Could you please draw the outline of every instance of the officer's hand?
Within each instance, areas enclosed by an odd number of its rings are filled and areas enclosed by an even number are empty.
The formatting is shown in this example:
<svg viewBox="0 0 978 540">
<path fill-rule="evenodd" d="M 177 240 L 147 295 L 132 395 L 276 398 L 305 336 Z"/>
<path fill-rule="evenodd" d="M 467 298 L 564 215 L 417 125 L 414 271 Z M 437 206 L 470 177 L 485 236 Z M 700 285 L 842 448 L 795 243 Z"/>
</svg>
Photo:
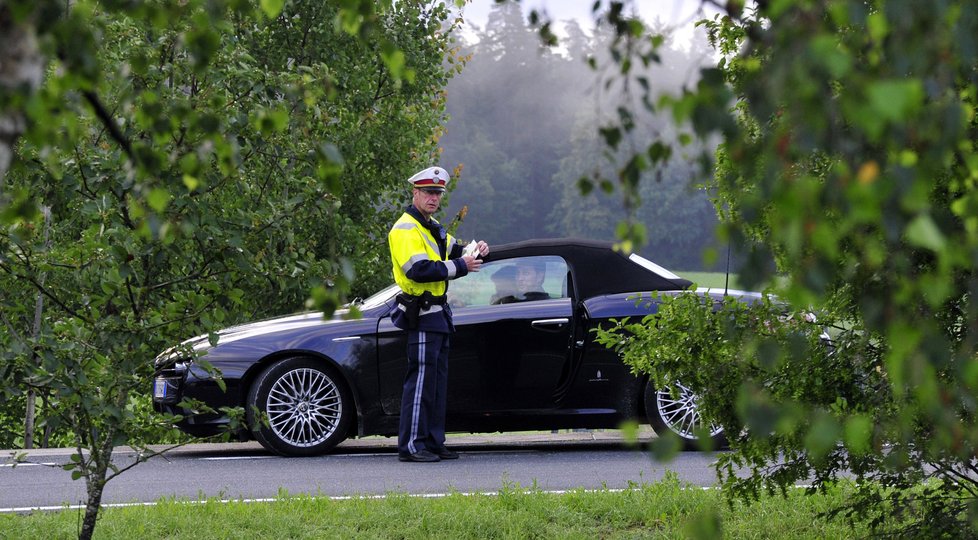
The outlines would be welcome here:
<svg viewBox="0 0 978 540">
<path fill-rule="evenodd" d="M 468 272 L 478 272 L 481 266 L 482 261 L 472 256 L 463 256 L 462 258 L 466 265 Z"/>
<path fill-rule="evenodd" d="M 477 249 L 480 255 L 483 257 L 487 256 L 489 253 L 489 248 L 488 244 L 484 241 L 479 240 L 477 244 Z"/>
</svg>

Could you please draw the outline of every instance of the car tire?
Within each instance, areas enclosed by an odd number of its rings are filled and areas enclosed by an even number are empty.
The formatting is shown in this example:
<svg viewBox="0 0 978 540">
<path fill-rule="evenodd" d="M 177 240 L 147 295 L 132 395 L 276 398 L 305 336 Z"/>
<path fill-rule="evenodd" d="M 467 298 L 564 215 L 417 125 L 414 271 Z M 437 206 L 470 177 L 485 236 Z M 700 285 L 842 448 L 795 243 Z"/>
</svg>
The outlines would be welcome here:
<svg viewBox="0 0 978 540">
<path fill-rule="evenodd" d="M 253 436 L 268 450 L 282 455 L 295 456 L 319 455 L 331 449 L 347 437 L 354 412 L 350 394 L 336 369 L 322 362 L 309 358 L 296 357 L 278 361 L 256 377 L 248 393 L 246 417 Z"/>
<path fill-rule="evenodd" d="M 658 436 L 663 436 L 670 432 L 678 436 L 682 444 L 683 450 L 719 449 L 727 446 L 727 440 L 722 427 L 717 425 L 707 425 L 699 413 L 696 395 L 681 383 L 674 383 L 674 390 L 670 388 L 656 389 L 650 380 L 646 385 L 644 398 L 646 414 L 650 424 Z M 710 442 L 701 441 L 699 435 L 705 429 L 709 429 Z"/>
</svg>

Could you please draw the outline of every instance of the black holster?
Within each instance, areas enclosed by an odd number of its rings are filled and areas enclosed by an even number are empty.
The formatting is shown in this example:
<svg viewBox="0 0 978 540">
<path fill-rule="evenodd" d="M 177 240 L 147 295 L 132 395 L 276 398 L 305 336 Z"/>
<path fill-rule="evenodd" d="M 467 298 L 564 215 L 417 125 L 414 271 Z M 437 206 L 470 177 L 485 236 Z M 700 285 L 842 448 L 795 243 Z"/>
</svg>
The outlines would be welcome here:
<svg viewBox="0 0 978 540">
<path fill-rule="evenodd" d="M 434 305 L 444 305 L 446 302 L 446 296 L 435 296 L 429 291 L 424 291 L 421 295 L 417 296 L 408 294 L 403 292 L 397 295 L 397 300 L 404 308 L 404 312 L 408 330 L 414 330 L 418 328 L 419 323 L 420 311 L 429 309 Z"/>
</svg>

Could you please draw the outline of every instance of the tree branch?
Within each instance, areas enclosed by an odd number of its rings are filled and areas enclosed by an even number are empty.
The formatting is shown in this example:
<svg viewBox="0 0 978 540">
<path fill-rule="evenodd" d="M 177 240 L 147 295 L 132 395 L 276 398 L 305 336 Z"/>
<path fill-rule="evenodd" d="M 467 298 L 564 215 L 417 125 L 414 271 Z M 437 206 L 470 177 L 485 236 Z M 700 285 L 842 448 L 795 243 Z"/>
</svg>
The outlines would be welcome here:
<svg viewBox="0 0 978 540">
<path fill-rule="evenodd" d="M 81 93 L 92 107 L 96 115 L 108 131 L 112 139 L 117 142 L 129 159 L 135 163 L 139 163 L 133 152 L 130 141 L 122 134 L 111 115 L 101 102 L 96 94 L 90 90 L 86 90 Z"/>
<path fill-rule="evenodd" d="M 19 274 L 15 272 L 6 264 L 0 264 L 0 269 L 16 279 L 20 279 L 28 282 L 40 293 L 49 299 L 66 313 L 83 321 L 87 324 L 92 324 L 92 321 L 67 305 L 54 295 L 42 284 L 33 276 Z"/>
</svg>

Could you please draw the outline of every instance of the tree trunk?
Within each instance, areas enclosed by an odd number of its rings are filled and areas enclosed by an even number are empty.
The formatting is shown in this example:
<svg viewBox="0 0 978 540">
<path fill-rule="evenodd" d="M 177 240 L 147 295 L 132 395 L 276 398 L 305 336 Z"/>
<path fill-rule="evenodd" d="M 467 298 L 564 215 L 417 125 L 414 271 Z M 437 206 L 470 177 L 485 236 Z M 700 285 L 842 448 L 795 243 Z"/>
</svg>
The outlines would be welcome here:
<svg viewBox="0 0 978 540">
<path fill-rule="evenodd" d="M 34 390 L 29 390 L 27 396 L 25 420 L 24 449 L 33 449 L 33 442 L 35 426 L 35 410 L 36 394 Z"/>
<path fill-rule="evenodd" d="M 36 416 L 35 407 L 37 396 L 33 389 L 28 391 L 25 416 L 25 436 L 24 449 L 33 449 Z M 35 305 L 35 311 L 31 334 L 35 345 L 40 336 L 44 299 L 43 293 L 38 292 Z M 43 205 L 41 210 L 44 217 L 44 246 L 45 250 L 50 248 L 51 207 Z M 38 276 L 39 283 L 43 286 L 46 276 L 44 272 Z M 35 352 L 32 358 L 36 364 L 40 364 L 40 360 Z"/>
<path fill-rule="evenodd" d="M 107 468 L 99 463 L 95 463 L 95 470 L 90 472 L 97 477 L 90 476 L 86 478 L 86 486 L 87 496 L 85 512 L 78 538 L 81 540 L 90 540 L 94 533 L 96 527 L 98 515 L 105 484 L 105 476 Z M 111 458 L 111 451 L 108 457 Z"/>
<path fill-rule="evenodd" d="M 0 96 L 4 97 L 19 92 L 32 93 L 39 87 L 43 79 L 44 61 L 38 47 L 35 29 L 29 21 L 15 21 L 6 5 L 0 4 Z M 0 110 L 0 194 L 3 194 L 3 181 L 13 159 L 16 141 L 26 128 L 26 119 L 20 110 Z"/>
<path fill-rule="evenodd" d="M 50 448 L 50 439 L 52 432 L 52 425 L 45 423 L 40 448 Z M 42 410 L 48 410 L 47 405 L 47 401 L 45 398 L 42 402 Z"/>
<path fill-rule="evenodd" d="M 85 477 L 87 498 L 84 516 L 79 534 L 79 540 L 90 540 L 95 531 L 102 498 L 107 481 L 107 474 L 114 449 L 112 443 L 118 430 L 110 426 L 104 426 L 103 430 L 93 428 L 91 422 L 85 422 L 84 428 L 88 431 L 90 457 L 88 462 L 83 458 L 80 465 L 86 473 Z M 78 447 L 78 454 L 82 455 L 82 448 Z"/>
</svg>

